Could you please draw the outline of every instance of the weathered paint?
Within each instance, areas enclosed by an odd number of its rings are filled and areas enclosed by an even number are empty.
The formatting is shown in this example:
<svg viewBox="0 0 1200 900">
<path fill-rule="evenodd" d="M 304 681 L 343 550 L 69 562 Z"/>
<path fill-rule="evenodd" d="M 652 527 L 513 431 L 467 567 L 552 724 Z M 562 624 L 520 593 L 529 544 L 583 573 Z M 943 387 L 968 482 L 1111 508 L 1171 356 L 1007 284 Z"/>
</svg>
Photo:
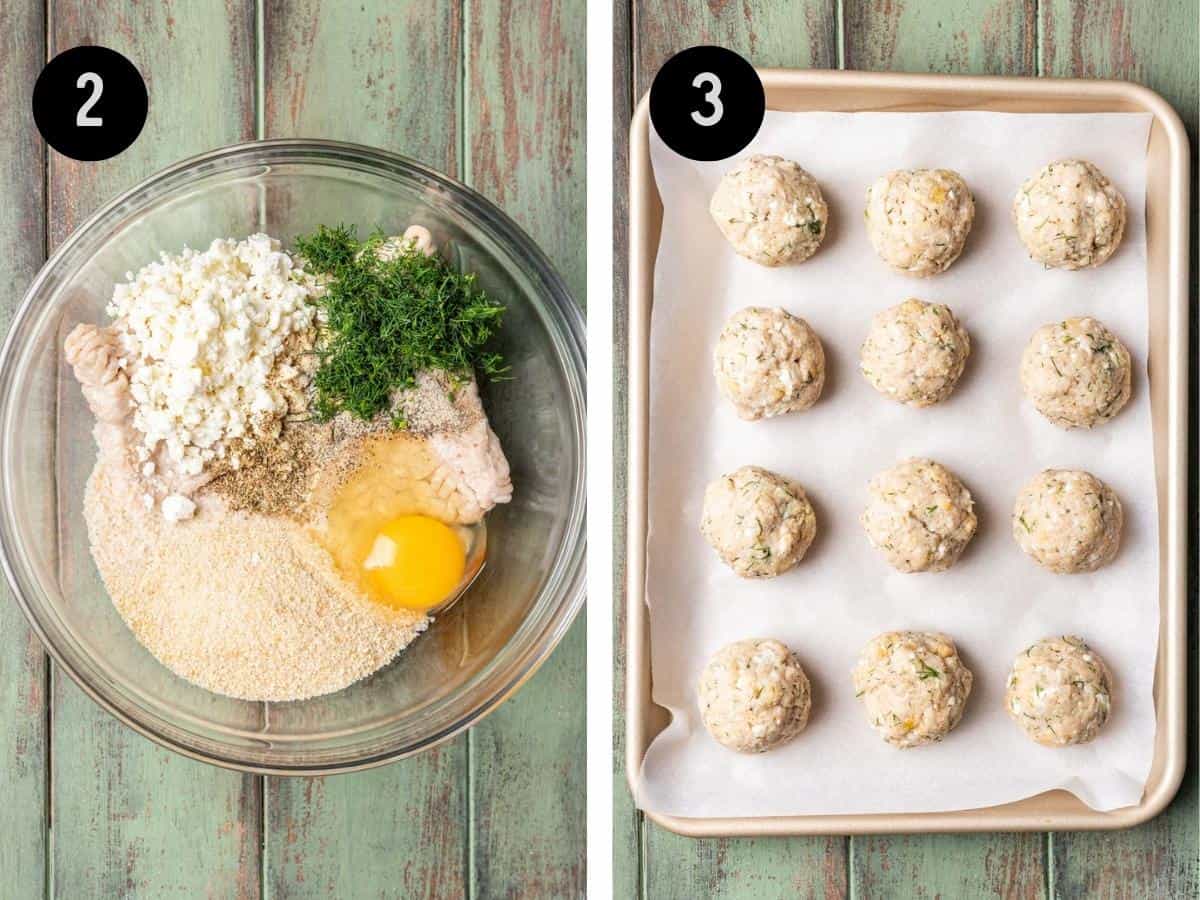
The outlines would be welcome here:
<svg viewBox="0 0 1200 900">
<path fill-rule="evenodd" d="M 1033 900 L 1043 895 L 1045 880 L 1044 836 L 1036 833 L 1013 834 L 877 836 L 852 839 L 851 883 L 857 897 L 910 897 L 929 898 L 1004 897 L 1013 900 Z"/>
<path fill-rule="evenodd" d="M 459 174 L 459 74 L 463 17 L 461 1 L 432 4 L 417 0 L 373 0 L 351 3 L 306 0 L 267 0 L 264 9 L 265 137 L 319 137 L 373 145 L 404 154 L 450 174 Z"/>
<path fill-rule="evenodd" d="M 427 900 L 465 895 L 464 860 L 468 831 L 465 741 L 459 739 L 419 757 L 364 772 L 321 778 L 268 779 L 264 869 L 269 897 L 400 897 Z"/>
<path fill-rule="evenodd" d="M 756 65 L 807 68 L 836 68 L 838 64 L 837 37 L 837 5 L 835 0 L 771 0 L 763 2 L 720 0 L 698 3 L 687 0 L 659 0 L 652 3 L 633 1 L 635 96 L 639 97 L 649 89 L 654 73 L 673 54 L 690 46 L 709 43 L 728 47 L 741 53 Z"/>
<path fill-rule="evenodd" d="M 899 0 L 874 0 L 844 4 L 845 68 L 858 70 L 1034 75 L 1036 36 L 1036 0 L 976 0 L 968 3 L 940 2 L 905 2 Z"/>
<path fill-rule="evenodd" d="M 549 4 L 536 0 L 470 0 L 467 18 L 464 109 L 465 181 L 498 204 L 531 234 L 557 267 L 577 301 L 583 302 L 585 278 L 585 129 L 584 1 L 570 0 Z M 469 866 L 474 897 L 583 897 L 584 889 L 586 696 L 585 683 L 585 623 L 581 615 L 550 660 L 515 697 L 469 732 L 473 834 Z"/>
<path fill-rule="evenodd" d="M 260 880 L 260 781 L 186 759 L 145 741 L 95 705 L 62 672 L 54 672 L 51 699 L 51 757 L 53 844 L 50 866 L 52 895 L 65 898 L 188 895 L 258 897 Z M 84 43 L 102 43 L 128 56 L 145 76 L 152 99 L 147 124 L 138 141 L 126 152 L 103 163 L 77 163 L 51 153 L 48 197 L 51 246 L 57 244 L 97 206 L 163 166 L 193 153 L 253 136 L 254 9 L 179 2 L 144 4 L 129 0 L 99 4 L 82 0 L 57 0 L 53 5 L 51 52 Z M 79 456 L 59 469 L 78 475 L 86 472 L 95 454 L 90 445 L 62 449 Z M 89 559 L 63 559 L 80 582 L 92 578 Z"/>
<path fill-rule="evenodd" d="M 5 890 L 22 897 L 44 896 L 48 788 L 45 773 L 48 660 L 6 587 L 0 587 L 0 799 L 0 864 Z M 25 288 L 44 259 L 45 219 L 44 177 L 45 150 L 29 115 L 29 91 L 43 63 L 46 43 L 44 13 L 37 4 L 6 4 L 0 7 L 0 196 L 6 198 L 0 212 L 0 245 L 7 249 L 0 257 L 0 279 L 7 287 L 0 299 L 0 331 L 5 330 Z"/>
</svg>

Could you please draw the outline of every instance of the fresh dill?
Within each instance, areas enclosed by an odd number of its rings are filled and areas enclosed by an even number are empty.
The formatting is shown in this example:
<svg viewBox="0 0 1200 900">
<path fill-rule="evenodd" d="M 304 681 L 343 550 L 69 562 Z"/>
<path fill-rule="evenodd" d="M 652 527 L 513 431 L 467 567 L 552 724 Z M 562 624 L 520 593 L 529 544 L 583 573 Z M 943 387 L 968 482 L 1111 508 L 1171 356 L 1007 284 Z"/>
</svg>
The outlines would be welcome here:
<svg viewBox="0 0 1200 900">
<path fill-rule="evenodd" d="M 942 672 L 929 665 L 919 658 L 917 660 L 917 672 L 919 680 L 923 681 L 932 678 L 941 678 Z"/>
<path fill-rule="evenodd" d="M 500 354 L 485 349 L 500 324 L 505 308 L 477 286 L 475 275 L 459 273 L 438 255 L 428 256 L 413 247 L 404 247 L 390 259 L 382 259 L 374 252 L 387 238 L 379 231 L 364 241 L 358 240 L 356 230 L 342 225 L 332 228 L 322 225 L 313 233 L 296 239 L 295 246 L 307 269 L 323 278 L 326 292 L 316 302 L 323 314 L 318 368 L 314 377 L 316 418 L 326 421 L 344 411 L 366 421 L 391 408 L 393 392 L 414 386 L 417 372 L 429 369 L 444 370 L 454 378 L 468 380 L 474 372 L 494 380 L 505 378 L 510 371 Z M 405 427 L 403 416 L 395 415 L 393 427 Z"/>
</svg>

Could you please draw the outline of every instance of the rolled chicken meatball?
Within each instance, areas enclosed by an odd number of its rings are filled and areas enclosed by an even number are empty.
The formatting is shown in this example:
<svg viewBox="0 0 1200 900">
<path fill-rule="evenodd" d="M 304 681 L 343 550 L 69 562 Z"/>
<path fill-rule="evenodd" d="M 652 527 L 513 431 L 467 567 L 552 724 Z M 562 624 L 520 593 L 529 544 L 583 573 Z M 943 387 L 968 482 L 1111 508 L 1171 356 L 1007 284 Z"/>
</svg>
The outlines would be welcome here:
<svg viewBox="0 0 1200 900">
<path fill-rule="evenodd" d="M 720 333 L 714 352 L 714 372 L 720 392 L 732 403 L 741 419 L 754 420 L 809 409 L 820 396 L 825 380 L 825 358 L 822 343 L 806 321 L 777 308 L 747 307 L 731 316 Z"/>
<path fill-rule="evenodd" d="M 811 705 L 810 681 L 796 656 L 780 641 L 768 639 L 750 639 L 729 644 L 715 654 L 704 669 L 697 686 L 697 694 L 702 720 L 712 737 L 727 748 L 742 752 L 764 752 L 793 738 L 807 726 Z"/>
<path fill-rule="evenodd" d="M 1098 266 L 1110 258 L 1120 244 L 1126 221 L 1126 201 L 1105 175 L 1091 162 L 1069 159 L 1050 163 L 1022 184 L 1013 202 L 1013 216 L 1019 236 L 1032 258 L 1049 268 L 1077 269 Z"/>
<path fill-rule="evenodd" d="M 1124 407 L 1131 395 L 1131 356 L 1124 344 L 1098 320 L 1088 317 L 1076 317 L 1041 327 L 1032 336 L 1022 356 L 1020 374 L 1023 390 L 1041 414 L 1055 424 L 1067 428 L 1091 428 L 1112 418 Z"/>
<path fill-rule="evenodd" d="M 1008 713 L 1030 738 L 1043 746 L 1060 747 L 1089 742 L 1095 738 L 1111 714 L 1111 674 L 1105 662 L 1078 636 L 1061 636 L 1039 640 L 1017 656 L 1008 678 L 1005 703 Z"/>
<path fill-rule="evenodd" d="M 975 534 L 977 523 L 971 494 L 958 478 L 941 464 L 928 459 L 916 458 L 904 461 L 872 478 L 868 485 L 869 500 L 860 520 L 871 543 L 895 569 L 903 573 L 944 571 L 952 566 Z"/>
<path fill-rule="evenodd" d="M 1020 548 L 1042 566 L 1055 573 L 1068 574 L 1094 571 L 1110 562 L 1117 555 L 1123 522 L 1123 511 L 1120 501 L 1110 487 L 1086 471 L 1047 469 L 1035 476 L 1018 495 L 1013 514 L 1012 527 L 1014 536 Z"/>
<path fill-rule="evenodd" d="M 778 474 L 756 466 L 746 466 L 711 482 L 705 492 L 700 529 L 702 534 L 723 561 L 738 575 L 749 578 L 774 577 L 790 569 L 803 559 L 816 534 L 816 518 L 813 508 L 800 485 Z"/>
<path fill-rule="evenodd" d="M 960 722 L 974 677 L 960 659 L 953 641 L 944 634 L 901 630 L 880 635 L 866 645 L 853 672 L 854 688 L 866 711 L 869 722 L 887 743 L 903 749 L 940 741 Z"/>
<path fill-rule="evenodd" d="M 868 189 L 865 216 L 868 237 L 880 258 L 898 272 L 924 278 L 945 271 L 961 254 L 974 217 L 974 202 L 966 183 L 958 173 L 944 169 L 894 170 L 876 180 Z"/>
<path fill-rule="evenodd" d="M 926 407 L 946 399 L 953 391 L 961 375 L 970 352 L 969 336 L 948 307 L 912 298 L 875 315 L 860 354 L 860 369 L 869 382 L 881 393 L 911 407 Z"/>
<path fill-rule="evenodd" d="M 725 174 L 711 200 L 710 213 L 722 233 L 738 254 L 759 264 L 772 267 L 805 260 L 816 253 L 825 235 L 829 211 L 816 180 L 795 162 L 776 156 L 755 155 L 741 161 Z"/>
</svg>

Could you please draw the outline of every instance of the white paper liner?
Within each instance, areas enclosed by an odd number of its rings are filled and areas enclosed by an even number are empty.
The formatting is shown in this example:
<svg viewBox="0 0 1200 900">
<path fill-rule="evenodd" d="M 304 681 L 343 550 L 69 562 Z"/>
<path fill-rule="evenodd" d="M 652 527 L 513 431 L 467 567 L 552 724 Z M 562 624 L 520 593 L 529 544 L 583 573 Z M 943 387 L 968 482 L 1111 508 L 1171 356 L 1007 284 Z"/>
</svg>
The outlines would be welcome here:
<svg viewBox="0 0 1200 900">
<path fill-rule="evenodd" d="M 647 595 L 651 626 L 653 698 L 674 716 L 646 753 L 636 794 L 640 807 L 663 814 L 696 817 L 951 811 L 1001 804 L 1064 787 L 1094 809 L 1109 810 L 1139 802 L 1152 761 L 1155 727 L 1152 693 L 1159 621 L 1157 516 L 1147 372 L 1148 314 L 1144 203 L 1148 114 L 769 113 L 757 138 L 741 155 L 772 152 L 797 161 L 819 181 L 831 211 L 827 238 L 814 258 L 771 270 L 737 257 L 708 216 L 709 198 L 733 160 L 704 164 L 680 158 L 651 133 L 651 160 L 665 210 L 652 315 Z M 884 743 L 869 726 L 850 683 L 850 670 L 870 637 L 892 629 L 938 630 L 950 634 L 976 678 L 963 721 L 941 744 L 900 751 Z M 763 755 L 741 755 L 715 744 L 701 724 L 693 687 L 708 657 L 727 642 L 748 637 L 775 637 L 796 650 L 813 684 L 813 713 L 807 730 L 791 743 Z M 911 455 L 935 458 L 960 476 L 974 495 L 980 530 L 960 562 L 947 573 L 899 575 L 871 548 L 858 522 L 870 476 Z M 758 422 L 743 422 L 718 394 L 712 372 L 712 349 L 725 318 L 746 305 L 780 306 L 808 320 L 823 341 L 829 371 L 823 396 L 810 411 Z M 706 482 L 745 464 L 758 464 L 794 478 L 806 488 L 818 514 L 818 538 L 800 567 L 774 580 L 742 581 L 719 561 L 697 530 Z M 1019 357 L 1035 328 L 1086 313 L 1106 323 L 1128 346 L 1134 359 L 1133 397 L 1118 417 L 1092 431 L 1065 431 L 1044 420 L 1023 397 L 1018 376 Z M 1029 259 L 1011 221 L 1011 202 L 1022 181 L 1052 159 L 1089 159 L 1110 177 L 1128 201 L 1129 217 L 1123 244 L 1109 262 L 1093 271 L 1047 271 Z M 976 200 L 976 218 L 964 254 L 947 273 L 921 280 L 893 272 L 873 253 L 861 219 L 866 187 L 888 169 L 949 167 L 964 176 Z M 1013 656 L 1038 638 L 1063 633 L 1081 634 L 1109 663 L 1115 677 L 1114 713 L 1099 738 L 1087 745 L 1056 750 L 1037 746 L 1008 718 L 1001 701 Z M 1113 487 L 1125 507 L 1125 533 L 1117 560 L 1094 574 L 1059 576 L 1036 567 L 1011 538 L 1010 515 L 1017 492 L 1034 474 L 1046 467 L 1086 468 Z M 879 395 L 857 371 L 859 348 L 873 313 L 913 296 L 949 305 L 971 334 L 972 350 L 964 377 L 950 400 L 926 410 L 911 410 Z"/>
</svg>

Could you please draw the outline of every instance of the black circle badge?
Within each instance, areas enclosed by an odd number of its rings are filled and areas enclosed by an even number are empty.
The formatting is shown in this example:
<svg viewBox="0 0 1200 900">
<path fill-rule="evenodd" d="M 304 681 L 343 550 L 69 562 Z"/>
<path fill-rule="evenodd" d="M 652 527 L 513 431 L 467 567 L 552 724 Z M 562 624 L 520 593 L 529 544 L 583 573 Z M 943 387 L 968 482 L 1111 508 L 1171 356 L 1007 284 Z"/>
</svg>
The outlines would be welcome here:
<svg viewBox="0 0 1200 900">
<path fill-rule="evenodd" d="M 145 82 L 135 66 L 120 53 L 101 46 L 78 46 L 60 53 L 44 67 L 35 84 L 32 101 L 34 121 L 46 142 L 62 155 L 81 161 L 96 161 L 111 158 L 128 148 L 139 135 L 147 118 L 148 98 Z"/>
<path fill-rule="evenodd" d="M 745 148 L 757 134 L 765 115 L 765 94 L 757 72 L 743 57 L 725 48 L 713 46 L 698 46 L 681 51 L 666 62 L 655 76 L 650 92 L 649 110 L 652 124 L 664 143 L 681 156 L 698 161 L 713 161 L 728 158 Z"/>
</svg>

